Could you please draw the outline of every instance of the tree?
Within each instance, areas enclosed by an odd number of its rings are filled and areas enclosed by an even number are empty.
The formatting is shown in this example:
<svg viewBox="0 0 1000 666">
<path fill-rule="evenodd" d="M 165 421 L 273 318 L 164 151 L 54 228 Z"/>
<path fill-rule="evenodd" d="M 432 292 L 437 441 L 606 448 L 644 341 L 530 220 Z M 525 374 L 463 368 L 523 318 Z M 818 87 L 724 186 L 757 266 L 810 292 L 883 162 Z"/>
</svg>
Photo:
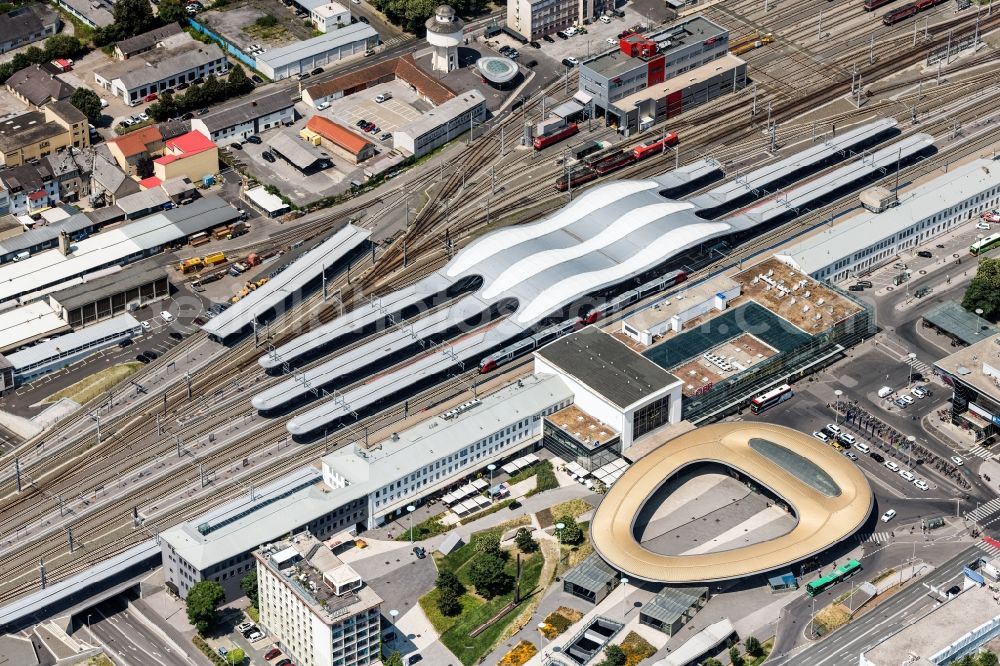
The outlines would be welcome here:
<svg viewBox="0 0 1000 666">
<path fill-rule="evenodd" d="M 226 85 L 226 95 L 229 97 L 239 96 L 249 92 L 253 89 L 253 85 L 242 67 L 238 65 L 234 65 L 227 78 Z"/>
<path fill-rule="evenodd" d="M 743 666 L 744 661 L 741 655 L 738 647 L 734 645 L 730 649 L 729 653 L 732 666 Z"/>
<path fill-rule="evenodd" d="M 488 532 L 481 535 L 477 542 L 477 550 L 481 553 L 486 554 L 490 554 L 501 557 L 500 538 L 500 534 L 496 532 Z"/>
<path fill-rule="evenodd" d="M 515 535 L 515 542 L 517 546 L 522 552 L 527 554 L 536 552 L 539 547 L 537 541 L 535 541 L 528 529 L 520 528 Z"/>
<path fill-rule="evenodd" d="M 984 256 L 979 262 L 976 274 L 972 279 L 962 301 L 962 307 L 973 313 L 976 309 L 982 309 L 984 318 L 993 319 L 1000 315 L 1000 259 L 992 259 Z"/>
<path fill-rule="evenodd" d="M 702 662 L 702 666 L 723 666 L 721 662 L 714 658 L 710 658 Z"/>
<path fill-rule="evenodd" d="M 389 657 L 383 661 L 383 666 L 404 666 L 401 655 L 399 651 L 393 651 Z"/>
<path fill-rule="evenodd" d="M 998 666 L 1000 663 L 1000 658 L 994 653 L 990 651 L 985 651 L 987 652 L 980 653 L 978 657 L 978 666 Z"/>
<path fill-rule="evenodd" d="M 100 97 L 92 90 L 84 87 L 79 87 L 73 92 L 70 98 L 70 103 L 84 114 L 88 118 L 89 122 L 96 124 L 100 119 L 102 115 L 102 110 Z"/>
<path fill-rule="evenodd" d="M 253 567 L 246 575 L 241 578 L 240 583 L 241 590 L 246 594 L 250 601 L 252 606 L 259 607 L 258 578 L 256 567 Z"/>
<path fill-rule="evenodd" d="M 158 14 L 161 20 L 168 23 L 177 22 L 186 17 L 185 4 L 179 0 L 161 0 L 158 6 Z"/>
<path fill-rule="evenodd" d="M 627 656 L 620 646 L 612 644 L 607 646 L 605 649 L 605 659 L 601 662 L 599 666 L 626 666 L 627 662 Z"/>
<path fill-rule="evenodd" d="M 88 52 L 87 46 L 78 38 L 74 36 L 62 33 L 50 37 L 45 41 L 44 50 L 46 60 L 52 60 L 61 58 L 77 59 Z"/>
<path fill-rule="evenodd" d="M 216 621 L 216 609 L 225 600 L 225 593 L 221 585 L 214 581 L 201 581 L 194 584 L 187 595 L 186 602 L 187 616 L 190 623 L 194 625 L 200 634 L 204 635 L 209 631 Z"/>
<path fill-rule="evenodd" d="M 497 555 L 492 553 L 481 553 L 475 557 L 470 567 L 469 574 L 469 579 L 475 587 L 478 594 L 487 599 L 491 599 L 510 591 L 513 587 L 514 581 L 513 577 L 504 570 L 504 560 Z"/>
<path fill-rule="evenodd" d="M 436 581 L 436 587 L 442 591 L 449 590 L 457 597 L 461 596 L 466 591 L 464 586 L 453 571 L 446 569 L 442 569 L 439 574 Z"/>
<path fill-rule="evenodd" d="M 233 666 L 242 665 L 246 658 L 245 651 L 241 648 L 237 647 L 228 651 L 228 652 L 225 658 L 228 664 L 232 664 Z"/>
<path fill-rule="evenodd" d="M 576 521 L 571 515 L 567 514 L 558 518 L 557 523 L 563 523 L 565 528 L 556 531 L 557 537 L 562 544 L 575 545 L 582 543 L 584 537 L 582 529 Z"/>
<path fill-rule="evenodd" d="M 204 84 L 201 86 L 204 97 L 204 103 L 209 105 L 225 99 L 226 95 L 226 85 L 213 75 L 209 75 L 206 79 Z"/>
<path fill-rule="evenodd" d="M 147 31 L 156 26 L 158 22 L 152 11 L 150 3 L 146 0 L 116 0 L 113 6 L 112 13 L 114 21 L 120 32 L 119 39 L 133 36 Z"/>
<path fill-rule="evenodd" d="M 174 117 L 178 114 L 178 109 L 175 98 L 169 91 L 164 91 L 160 96 L 158 101 L 151 104 L 147 107 L 147 114 L 159 123 Z"/>
<path fill-rule="evenodd" d="M 452 588 L 445 588 L 439 590 L 436 606 L 441 614 L 447 617 L 458 615 L 462 609 L 458 596 Z"/>
<path fill-rule="evenodd" d="M 763 651 L 759 640 L 755 637 L 751 635 L 746 638 L 744 642 L 744 646 L 747 654 L 753 657 L 756 657 L 761 655 Z"/>
</svg>

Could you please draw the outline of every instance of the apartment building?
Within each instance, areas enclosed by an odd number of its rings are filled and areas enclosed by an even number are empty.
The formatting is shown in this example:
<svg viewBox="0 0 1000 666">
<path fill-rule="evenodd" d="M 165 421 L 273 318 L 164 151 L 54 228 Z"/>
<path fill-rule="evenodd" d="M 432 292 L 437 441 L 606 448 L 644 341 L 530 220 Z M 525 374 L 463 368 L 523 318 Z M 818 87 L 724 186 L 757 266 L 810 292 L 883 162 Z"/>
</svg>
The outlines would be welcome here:
<svg viewBox="0 0 1000 666">
<path fill-rule="evenodd" d="M 0 122 L 0 166 L 16 166 L 41 158 L 68 147 L 83 148 L 89 147 L 89 134 L 86 116 L 65 100 L 48 103 L 41 111 L 32 111 L 9 118 Z"/>
<path fill-rule="evenodd" d="M 137 105 L 153 93 L 159 93 L 210 75 L 222 76 L 228 73 L 229 65 L 224 52 L 215 44 L 203 44 L 192 39 L 185 32 L 168 38 L 158 47 L 141 55 L 122 61 L 117 61 L 94 72 L 96 83 L 114 95 L 123 99 L 126 104 Z"/>
<path fill-rule="evenodd" d="M 613 0 L 508 0 L 507 13 L 507 26 L 530 40 L 536 40 L 574 25 L 582 25 L 585 19 L 593 19 L 607 11 L 614 9 L 615 4 Z"/>
<path fill-rule="evenodd" d="M 381 663 L 381 597 L 366 585 L 354 569 L 337 557 L 326 544 L 310 534 L 303 533 L 289 539 L 267 544 L 253 553 L 257 568 L 260 624 L 277 643 L 281 650 L 298 666 L 364 666 Z"/>
</svg>

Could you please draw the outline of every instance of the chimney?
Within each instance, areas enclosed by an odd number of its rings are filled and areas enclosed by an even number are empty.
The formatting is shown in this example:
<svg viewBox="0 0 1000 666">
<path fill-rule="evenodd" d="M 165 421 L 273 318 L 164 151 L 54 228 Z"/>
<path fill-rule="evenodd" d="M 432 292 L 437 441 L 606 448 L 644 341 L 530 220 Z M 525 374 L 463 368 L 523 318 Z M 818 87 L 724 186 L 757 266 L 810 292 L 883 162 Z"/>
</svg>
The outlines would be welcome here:
<svg viewBox="0 0 1000 666">
<path fill-rule="evenodd" d="M 72 253 L 71 240 L 68 232 L 64 230 L 59 232 L 59 244 L 58 249 L 64 256 L 68 256 Z"/>
</svg>

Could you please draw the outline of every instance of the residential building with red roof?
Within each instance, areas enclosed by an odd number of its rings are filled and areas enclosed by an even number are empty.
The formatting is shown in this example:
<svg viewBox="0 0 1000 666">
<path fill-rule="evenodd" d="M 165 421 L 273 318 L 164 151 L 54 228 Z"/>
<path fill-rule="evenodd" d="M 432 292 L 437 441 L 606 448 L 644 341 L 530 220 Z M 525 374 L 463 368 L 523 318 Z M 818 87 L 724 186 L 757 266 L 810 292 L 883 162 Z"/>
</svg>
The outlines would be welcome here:
<svg viewBox="0 0 1000 666">
<path fill-rule="evenodd" d="M 191 131 L 166 141 L 163 155 L 153 161 L 153 174 L 161 183 L 166 181 L 184 177 L 194 183 L 201 181 L 204 176 L 217 174 L 219 170 L 218 149 L 214 142 L 199 131 Z"/>
<path fill-rule="evenodd" d="M 164 149 L 164 143 L 162 135 L 156 125 L 150 125 L 107 141 L 108 147 L 119 166 L 132 177 L 138 176 L 139 168 L 143 162 L 148 162 L 162 154 Z"/>
</svg>

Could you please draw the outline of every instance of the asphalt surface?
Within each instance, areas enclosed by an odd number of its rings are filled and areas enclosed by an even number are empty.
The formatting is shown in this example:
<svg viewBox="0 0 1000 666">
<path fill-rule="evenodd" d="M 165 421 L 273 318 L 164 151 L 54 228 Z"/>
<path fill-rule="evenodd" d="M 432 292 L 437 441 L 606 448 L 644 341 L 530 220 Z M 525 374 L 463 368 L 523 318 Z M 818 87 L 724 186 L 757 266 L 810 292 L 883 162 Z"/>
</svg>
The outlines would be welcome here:
<svg viewBox="0 0 1000 666">
<path fill-rule="evenodd" d="M 190 661 L 176 654 L 175 650 L 129 612 L 119 597 L 95 606 L 89 613 L 89 624 L 85 623 L 78 636 L 82 640 L 92 642 L 104 647 L 109 656 L 118 664 L 125 666 L 190 666 Z"/>
<path fill-rule="evenodd" d="M 972 545 L 946 561 L 925 577 L 902 589 L 858 621 L 852 622 L 818 643 L 796 653 L 782 655 L 779 647 L 767 664 L 776 666 L 808 664 L 812 666 L 845 666 L 858 664 L 859 653 L 899 630 L 908 620 L 938 602 L 929 593 L 928 585 L 944 590 L 961 581 L 963 567 L 977 558 L 984 552 Z M 788 616 L 808 617 L 812 601 L 804 596 L 789 607 Z M 825 605 L 844 592 L 848 583 L 842 583 L 817 597 L 816 606 Z M 797 623 L 797 630 L 808 631 L 804 623 Z"/>
</svg>

